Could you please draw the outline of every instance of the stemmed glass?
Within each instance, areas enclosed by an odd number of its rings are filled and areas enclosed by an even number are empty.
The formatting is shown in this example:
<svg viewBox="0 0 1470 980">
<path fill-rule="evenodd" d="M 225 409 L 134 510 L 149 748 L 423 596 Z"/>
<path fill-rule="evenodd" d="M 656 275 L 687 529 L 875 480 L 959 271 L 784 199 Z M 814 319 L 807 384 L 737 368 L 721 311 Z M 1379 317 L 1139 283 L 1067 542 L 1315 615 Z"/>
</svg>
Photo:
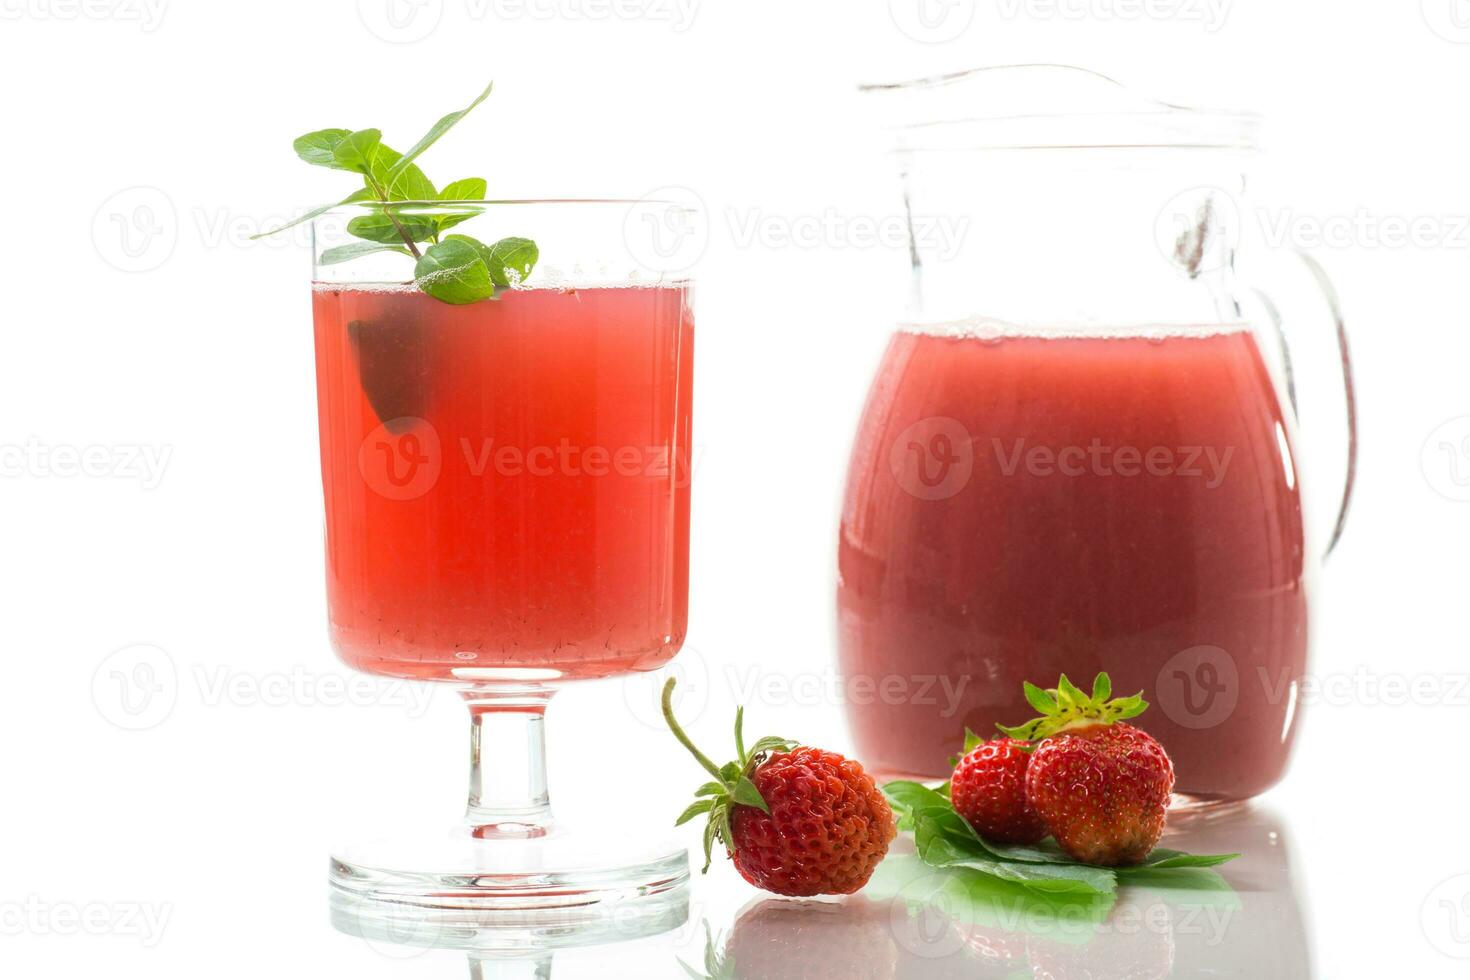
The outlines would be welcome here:
<svg viewBox="0 0 1470 980">
<path fill-rule="evenodd" d="M 545 200 L 344 206 L 313 221 L 313 303 L 331 643 L 342 661 L 368 673 L 455 686 L 470 710 L 471 782 L 465 819 L 445 833 L 373 842 L 339 850 L 330 862 L 335 901 L 360 901 L 359 915 L 454 908 L 497 915 L 501 923 L 526 926 L 526 942 L 584 918 L 604 920 L 610 905 L 677 894 L 689 878 L 685 849 L 574 833 L 553 818 L 547 788 L 543 726 L 548 700 L 566 682 L 655 669 L 679 651 L 686 630 L 693 324 L 689 276 L 649 269 L 631 236 L 688 223 L 687 209 L 659 202 Z M 365 216 L 381 218 L 399 223 L 463 224 L 484 242 L 513 236 L 536 241 L 540 258 L 530 276 L 488 300 L 453 306 L 414 285 L 415 257 L 400 247 L 333 263 Z"/>
</svg>

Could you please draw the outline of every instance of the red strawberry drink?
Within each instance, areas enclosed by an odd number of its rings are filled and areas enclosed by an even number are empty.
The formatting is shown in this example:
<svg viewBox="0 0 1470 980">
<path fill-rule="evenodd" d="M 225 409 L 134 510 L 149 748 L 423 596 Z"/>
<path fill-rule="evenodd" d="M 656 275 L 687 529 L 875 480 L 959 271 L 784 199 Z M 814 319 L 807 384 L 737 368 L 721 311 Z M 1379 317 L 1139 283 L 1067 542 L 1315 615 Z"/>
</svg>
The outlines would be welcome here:
<svg viewBox="0 0 1470 980">
<path fill-rule="evenodd" d="M 1241 326 L 1068 335 L 896 332 L 869 395 L 851 459 L 839 544 L 840 663 L 847 677 L 880 692 L 897 677 L 906 697 L 850 699 L 849 716 L 859 753 L 875 771 L 942 778 L 967 728 L 984 734 L 1028 711 L 1020 692 L 1026 677 L 1091 676 L 1106 667 L 1121 690 L 1150 690 L 1156 707 L 1141 724 L 1170 748 L 1180 793 L 1242 799 L 1267 789 L 1281 777 L 1298 721 L 1294 692 L 1304 673 L 1308 646 L 1308 578 L 1301 498 L 1292 451 L 1292 429 L 1252 333 Z"/>
</svg>

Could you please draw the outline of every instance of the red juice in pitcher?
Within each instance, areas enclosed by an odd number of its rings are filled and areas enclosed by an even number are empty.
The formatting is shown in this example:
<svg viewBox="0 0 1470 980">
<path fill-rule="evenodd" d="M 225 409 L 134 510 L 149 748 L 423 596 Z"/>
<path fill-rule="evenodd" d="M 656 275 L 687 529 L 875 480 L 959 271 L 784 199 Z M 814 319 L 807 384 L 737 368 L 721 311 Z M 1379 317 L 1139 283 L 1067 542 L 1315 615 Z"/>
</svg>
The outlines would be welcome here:
<svg viewBox="0 0 1470 980">
<path fill-rule="evenodd" d="M 1309 587 L 1301 499 L 1292 458 L 1290 425 L 1253 334 L 1243 326 L 1075 334 L 980 330 L 895 333 L 870 392 L 852 455 L 840 530 L 838 600 L 841 667 L 848 683 L 848 712 L 859 753 L 871 767 L 891 773 L 944 777 L 968 727 L 989 738 L 997 723 L 1016 724 L 1035 714 L 1021 695 L 1023 680 L 1050 687 L 1063 672 L 1085 687 L 1100 669 L 1111 672 L 1116 692 L 1144 691 L 1152 706 L 1137 722 L 1161 740 L 1175 761 L 1178 792 L 1213 799 L 1243 799 L 1270 787 L 1283 773 L 1297 718 L 1295 695 L 1307 663 Z"/>
<path fill-rule="evenodd" d="M 339 655 L 352 666 L 374 673 L 439 680 L 549 680 L 653 669 L 677 653 L 685 634 L 688 590 L 689 464 L 693 326 L 686 287 L 517 289 L 492 300 L 456 307 L 408 286 L 372 288 L 318 284 L 313 299 L 327 546 L 327 574 L 331 638 Z"/>
</svg>

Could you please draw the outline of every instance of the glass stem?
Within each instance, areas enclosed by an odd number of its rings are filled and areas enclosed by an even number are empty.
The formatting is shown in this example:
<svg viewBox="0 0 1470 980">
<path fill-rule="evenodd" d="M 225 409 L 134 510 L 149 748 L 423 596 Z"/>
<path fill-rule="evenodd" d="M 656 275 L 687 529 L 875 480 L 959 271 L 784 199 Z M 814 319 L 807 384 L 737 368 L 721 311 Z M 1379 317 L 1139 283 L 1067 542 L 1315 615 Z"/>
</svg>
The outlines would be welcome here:
<svg viewBox="0 0 1470 980">
<path fill-rule="evenodd" d="M 552 975 L 552 954 L 546 953 L 535 959 L 517 959 L 509 960 L 471 955 L 469 959 L 470 974 L 471 980 L 549 980 Z"/>
<path fill-rule="evenodd" d="M 542 689 L 501 689 L 476 687 L 462 691 L 471 715 L 471 768 L 466 820 L 473 836 L 482 839 L 524 839 L 545 837 L 553 823 L 547 783 L 544 729 L 545 709 L 553 692 Z"/>
</svg>

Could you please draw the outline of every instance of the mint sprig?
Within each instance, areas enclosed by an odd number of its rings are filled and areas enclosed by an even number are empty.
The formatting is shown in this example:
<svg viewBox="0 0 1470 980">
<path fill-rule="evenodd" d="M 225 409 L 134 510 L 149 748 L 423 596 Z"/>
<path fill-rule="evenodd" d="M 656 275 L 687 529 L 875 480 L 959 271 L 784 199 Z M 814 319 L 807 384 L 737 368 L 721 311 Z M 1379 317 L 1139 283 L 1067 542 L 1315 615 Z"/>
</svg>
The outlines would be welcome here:
<svg viewBox="0 0 1470 980">
<path fill-rule="evenodd" d="M 495 297 L 500 290 L 518 287 L 530 274 L 540 256 L 536 244 L 528 239 L 513 236 L 488 245 L 463 234 L 445 236 L 446 231 L 478 215 L 483 210 L 471 204 L 449 214 L 426 214 L 417 209 L 429 202 L 476 202 L 484 199 L 488 182 L 478 177 L 458 179 L 440 191 L 414 161 L 490 95 L 492 82 L 466 108 L 444 115 L 404 154 L 384 144 L 380 129 L 325 128 L 298 137 L 292 144 L 297 156 L 307 164 L 361 175 L 364 186 L 338 202 L 318 207 L 292 221 L 251 238 L 274 235 L 343 205 L 367 203 L 370 207 L 347 222 L 348 233 L 364 241 L 337 246 L 323 251 L 318 264 L 329 265 L 384 252 L 397 252 L 415 260 L 414 283 L 428 295 L 450 304 L 468 304 Z"/>
</svg>

